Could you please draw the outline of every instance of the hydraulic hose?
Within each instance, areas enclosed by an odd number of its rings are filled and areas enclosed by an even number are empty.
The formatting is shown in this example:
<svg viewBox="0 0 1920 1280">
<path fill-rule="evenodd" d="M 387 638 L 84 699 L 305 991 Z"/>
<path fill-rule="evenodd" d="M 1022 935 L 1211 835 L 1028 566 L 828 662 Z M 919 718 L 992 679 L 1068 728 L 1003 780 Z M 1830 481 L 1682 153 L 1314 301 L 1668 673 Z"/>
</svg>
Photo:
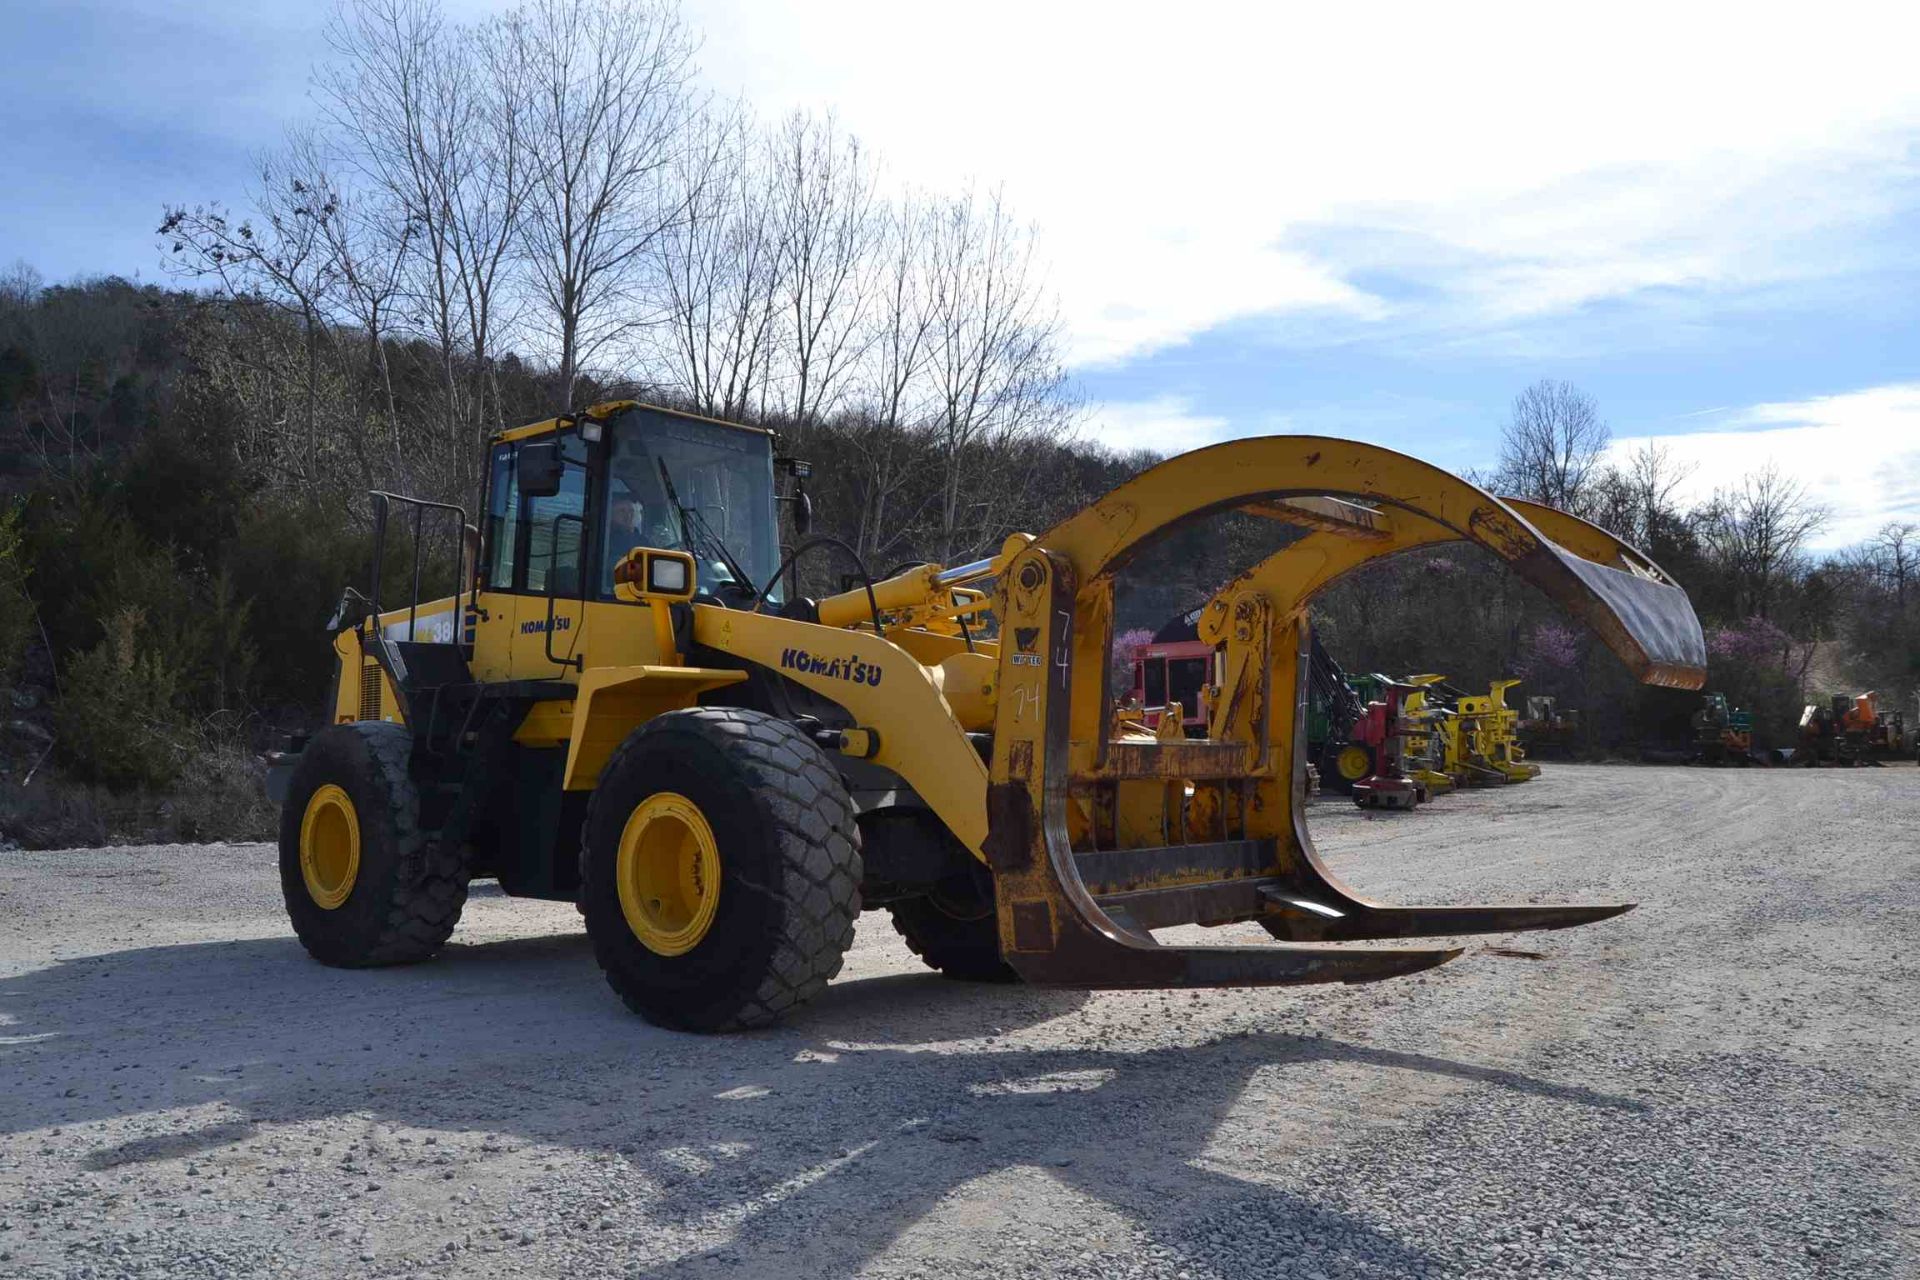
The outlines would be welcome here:
<svg viewBox="0 0 1920 1280">
<path fill-rule="evenodd" d="M 873 628 L 877 635 L 883 634 L 874 589 L 874 580 L 857 550 L 842 539 L 831 535 L 815 535 L 798 544 L 780 564 L 758 594 L 752 611 L 757 613 L 780 578 L 807 552 L 821 546 L 828 546 L 840 549 L 851 559 L 859 574 L 868 600 Z"/>
</svg>

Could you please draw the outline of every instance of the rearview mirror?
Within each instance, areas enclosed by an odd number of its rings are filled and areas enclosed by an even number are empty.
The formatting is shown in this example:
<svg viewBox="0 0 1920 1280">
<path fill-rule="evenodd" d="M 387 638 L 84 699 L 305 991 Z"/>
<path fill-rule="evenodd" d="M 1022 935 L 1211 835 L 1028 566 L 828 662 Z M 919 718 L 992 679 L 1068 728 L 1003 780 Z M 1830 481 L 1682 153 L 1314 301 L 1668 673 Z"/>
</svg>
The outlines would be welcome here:
<svg viewBox="0 0 1920 1280">
<path fill-rule="evenodd" d="M 796 487 L 796 491 L 793 497 L 792 521 L 795 532 L 803 537 L 810 531 L 813 520 L 813 507 L 810 497 L 803 488 Z"/>
<path fill-rule="evenodd" d="M 460 590 L 464 590 L 472 584 L 478 571 L 478 561 L 480 546 L 480 534 L 478 528 L 471 524 L 463 524 L 461 532 L 461 545 L 462 549 L 457 581 Z"/>
<path fill-rule="evenodd" d="M 522 445 L 517 454 L 516 471 L 519 492 L 523 497 L 549 497 L 558 494 L 562 483 L 563 465 L 557 441 L 548 440 Z"/>
</svg>

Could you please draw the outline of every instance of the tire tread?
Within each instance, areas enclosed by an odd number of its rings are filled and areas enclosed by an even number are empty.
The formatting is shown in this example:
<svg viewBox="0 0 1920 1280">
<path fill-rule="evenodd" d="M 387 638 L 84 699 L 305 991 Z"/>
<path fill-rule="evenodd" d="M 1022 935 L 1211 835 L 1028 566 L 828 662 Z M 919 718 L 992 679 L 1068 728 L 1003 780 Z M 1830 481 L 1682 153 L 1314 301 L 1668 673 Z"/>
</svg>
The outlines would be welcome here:
<svg viewBox="0 0 1920 1280">
<path fill-rule="evenodd" d="M 413 738 L 406 726 L 365 720 L 334 727 L 358 735 L 373 766 L 372 781 L 384 796 L 383 813 L 360 818 L 387 822 L 399 864 L 398 884 L 382 915 L 381 926 L 372 943 L 357 951 L 343 951 L 338 939 L 325 939 L 297 930 L 302 946 L 317 960 L 336 967 L 359 968 L 386 967 L 420 962 L 436 954 L 450 938 L 462 913 L 468 893 L 468 867 L 465 849 L 449 849 L 420 826 L 417 790 L 409 769 Z"/>
<path fill-rule="evenodd" d="M 766 1025 L 818 994 L 841 969 L 860 910 L 861 859 L 852 803 L 837 773 L 829 767 L 819 748 L 791 723 L 744 708 L 698 707 L 659 715 L 628 736 L 608 759 L 601 777 L 612 777 L 657 734 L 693 726 L 740 771 L 750 788 L 762 796 L 775 825 L 781 883 L 761 885 L 730 878 L 729 886 L 783 899 L 781 936 L 775 939 L 764 971 L 736 1011 L 712 1030 L 731 1031 Z M 595 941 L 595 957 L 610 984 L 631 1010 L 647 1016 L 643 992 L 631 986 L 607 947 Z M 596 788 L 589 802 L 581 844 L 581 883 L 586 893 L 590 852 L 585 832 L 593 830 L 604 789 Z"/>
</svg>

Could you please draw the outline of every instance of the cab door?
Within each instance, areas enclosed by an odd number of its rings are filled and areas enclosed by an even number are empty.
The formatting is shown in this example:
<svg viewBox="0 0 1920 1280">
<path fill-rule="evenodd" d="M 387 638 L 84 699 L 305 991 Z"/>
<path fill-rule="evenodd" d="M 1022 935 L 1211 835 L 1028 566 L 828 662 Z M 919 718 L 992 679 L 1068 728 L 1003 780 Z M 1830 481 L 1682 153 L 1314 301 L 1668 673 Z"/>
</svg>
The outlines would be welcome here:
<svg viewBox="0 0 1920 1280">
<path fill-rule="evenodd" d="M 585 442 L 572 430 L 559 433 L 563 470 L 558 493 L 524 500 L 525 525 L 521 540 L 524 550 L 516 626 L 513 638 L 513 666 L 520 679 L 574 679 L 586 658 L 586 611 L 581 601 L 583 584 L 590 592 L 593 584 L 587 577 L 592 524 Z"/>
<path fill-rule="evenodd" d="M 526 440 L 498 443 L 491 455 L 481 593 L 472 623 L 473 649 L 472 670 L 482 681 L 571 679 L 576 670 L 572 659 L 584 657 L 586 619 L 580 603 L 580 576 L 588 556 L 590 520 L 585 444 L 571 431 L 558 434 L 563 468 L 558 492 L 533 498 L 519 491 L 517 453 Z"/>
<path fill-rule="evenodd" d="M 513 678 L 511 649 L 517 622 L 516 578 L 522 511 L 515 467 L 516 445 L 510 441 L 495 445 L 489 463 L 487 496 L 483 519 L 482 563 L 479 568 L 480 586 L 473 612 L 467 620 L 472 654 L 470 666 L 476 680 L 492 683 Z"/>
</svg>

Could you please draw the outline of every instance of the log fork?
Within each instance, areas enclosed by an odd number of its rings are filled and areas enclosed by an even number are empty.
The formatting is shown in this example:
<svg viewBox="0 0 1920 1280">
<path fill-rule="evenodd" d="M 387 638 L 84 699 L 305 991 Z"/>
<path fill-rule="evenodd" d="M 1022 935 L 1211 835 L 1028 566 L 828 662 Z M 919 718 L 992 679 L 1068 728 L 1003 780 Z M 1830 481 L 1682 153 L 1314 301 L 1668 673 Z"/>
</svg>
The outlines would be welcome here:
<svg viewBox="0 0 1920 1280">
<path fill-rule="evenodd" d="M 1704 678 L 1704 638 L 1685 592 L 1649 558 L 1598 527 L 1548 507 L 1495 496 L 1423 462 L 1365 444 L 1312 437 L 1266 437 L 1222 444 L 1159 464 L 1005 560 L 996 603 L 1003 628 L 984 852 L 994 872 L 1003 955 L 1028 981 L 1083 987 L 1238 986 L 1370 981 L 1431 968 L 1460 954 L 1458 947 L 1340 946 L 1344 943 L 1563 928 L 1617 916 L 1634 904 L 1390 906 L 1360 897 L 1339 882 L 1316 855 L 1304 821 L 1307 606 L 1320 591 L 1361 565 L 1414 548 L 1467 540 L 1493 553 L 1596 632 L 1644 683 L 1698 689 Z M 1141 548 L 1187 523 L 1230 509 L 1300 525 L 1305 534 L 1227 584 L 1203 610 L 1200 636 L 1224 648 L 1224 670 L 1204 740 L 1114 739 L 1108 669 L 1114 577 Z M 1156 942 L 1154 928 L 1246 922 L 1263 924 L 1278 945 L 1178 946 Z"/>
</svg>

